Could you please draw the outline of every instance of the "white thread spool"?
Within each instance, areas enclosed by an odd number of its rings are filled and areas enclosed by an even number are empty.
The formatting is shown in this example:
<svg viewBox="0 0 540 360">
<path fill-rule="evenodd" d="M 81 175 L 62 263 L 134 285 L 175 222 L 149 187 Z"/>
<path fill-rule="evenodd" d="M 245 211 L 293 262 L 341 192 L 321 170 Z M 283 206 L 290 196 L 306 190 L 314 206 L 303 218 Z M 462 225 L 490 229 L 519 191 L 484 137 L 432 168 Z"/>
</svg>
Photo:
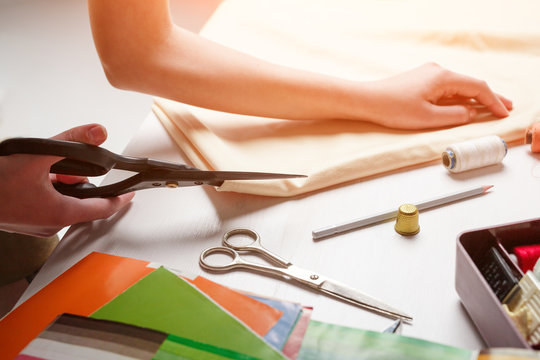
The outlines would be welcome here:
<svg viewBox="0 0 540 360">
<path fill-rule="evenodd" d="M 442 160 L 443 164 L 450 172 L 457 173 L 469 170 L 496 164 L 502 161 L 507 152 L 507 146 L 503 139 L 494 135 L 479 138 L 458 143 L 449 146 L 442 154 Z"/>
</svg>

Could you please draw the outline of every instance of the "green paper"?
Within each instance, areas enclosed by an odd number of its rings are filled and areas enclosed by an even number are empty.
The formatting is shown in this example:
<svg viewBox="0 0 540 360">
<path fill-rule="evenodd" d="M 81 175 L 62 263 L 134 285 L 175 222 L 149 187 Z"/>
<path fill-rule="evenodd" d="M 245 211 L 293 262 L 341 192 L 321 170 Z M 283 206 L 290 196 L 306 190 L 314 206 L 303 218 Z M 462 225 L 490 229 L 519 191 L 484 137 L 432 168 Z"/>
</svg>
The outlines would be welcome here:
<svg viewBox="0 0 540 360">
<path fill-rule="evenodd" d="M 285 359 L 281 354 L 270 346 L 261 338 L 184 280 L 163 268 L 159 268 L 143 278 L 114 299 L 91 315 L 92 318 L 111 320 L 130 324 L 157 330 L 201 343 L 232 351 L 228 356 L 232 358 L 230 354 L 239 353 L 262 359 Z M 219 358 L 214 354 L 204 358 L 213 359 Z"/>
<path fill-rule="evenodd" d="M 213 346 L 188 339 L 178 337 L 174 335 L 169 335 L 166 340 L 165 340 L 151 360 L 168 360 L 191 359 L 197 360 L 201 359 L 210 360 L 225 360 L 229 359 L 242 360 L 257 360 L 257 358 Z"/>
<path fill-rule="evenodd" d="M 397 334 L 382 333 L 311 321 L 306 332 L 297 360 L 309 360 L 338 359 L 343 360 L 354 359 L 385 360 L 389 359 L 412 360 L 469 360 L 476 358 L 474 353 L 469 350 L 448 346 L 419 339 L 401 336 Z"/>
</svg>

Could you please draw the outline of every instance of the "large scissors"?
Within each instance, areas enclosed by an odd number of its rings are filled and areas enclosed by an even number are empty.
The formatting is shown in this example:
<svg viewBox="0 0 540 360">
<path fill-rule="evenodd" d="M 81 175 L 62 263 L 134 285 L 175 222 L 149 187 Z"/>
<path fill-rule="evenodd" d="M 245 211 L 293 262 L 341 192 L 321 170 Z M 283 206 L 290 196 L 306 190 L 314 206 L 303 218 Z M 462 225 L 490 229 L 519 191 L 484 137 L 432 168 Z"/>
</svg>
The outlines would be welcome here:
<svg viewBox="0 0 540 360">
<path fill-rule="evenodd" d="M 348 286 L 325 277 L 315 272 L 300 268 L 263 247 L 259 235 L 254 231 L 247 229 L 236 229 L 225 233 L 222 239 L 222 246 L 208 248 L 200 254 L 200 264 L 204 269 L 212 271 L 226 271 L 243 268 L 277 275 L 288 279 L 292 279 L 326 294 L 346 301 L 358 306 L 392 318 L 401 319 L 408 322 L 412 321 L 412 317 L 380 301 L 362 293 Z M 273 266 L 244 260 L 241 255 L 250 253 L 262 256 L 277 266 Z M 226 254 L 232 258 L 231 262 L 217 264 L 208 258 L 219 253 Z M 250 243 L 234 243 L 230 239 L 236 236 L 242 236 L 244 242 L 246 237 Z"/>
<path fill-rule="evenodd" d="M 206 171 L 185 165 L 144 158 L 129 157 L 116 154 L 97 146 L 82 143 L 51 139 L 33 138 L 12 138 L 0 142 L 0 155 L 25 154 L 52 155 L 65 158 L 52 165 L 51 173 L 85 176 L 97 176 L 104 175 L 112 169 L 116 169 L 137 172 L 137 174 L 113 184 L 97 187 L 90 183 L 69 184 L 53 183 L 54 187 L 62 194 L 80 198 L 115 196 L 130 192 L 144 189 L 166 187 L 172 188 L 201 185 L 221 186 L 225 180 L 255 180 L 306 177 L 301 175 L 253 172 L 225 171 Z"/>
</svg>

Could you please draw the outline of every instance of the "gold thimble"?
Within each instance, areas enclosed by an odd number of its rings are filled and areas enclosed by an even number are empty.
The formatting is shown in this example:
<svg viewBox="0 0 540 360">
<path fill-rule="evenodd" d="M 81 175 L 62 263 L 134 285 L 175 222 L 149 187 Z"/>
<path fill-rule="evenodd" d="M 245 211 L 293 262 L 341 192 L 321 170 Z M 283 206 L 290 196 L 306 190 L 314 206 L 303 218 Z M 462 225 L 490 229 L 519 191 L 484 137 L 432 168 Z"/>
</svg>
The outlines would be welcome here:
<svg viewBox="0 0 540 360">
<path fill-rule="evenodd" d="M 410 235 L 414 235 L 418 233 L 420 229 L 418 219 L 418 211 L 415 205 L 409 204 L 404 204 L 399 207 L 395 227 L 395 229 L 399 234 L 407 236 Z"/>
</svg>

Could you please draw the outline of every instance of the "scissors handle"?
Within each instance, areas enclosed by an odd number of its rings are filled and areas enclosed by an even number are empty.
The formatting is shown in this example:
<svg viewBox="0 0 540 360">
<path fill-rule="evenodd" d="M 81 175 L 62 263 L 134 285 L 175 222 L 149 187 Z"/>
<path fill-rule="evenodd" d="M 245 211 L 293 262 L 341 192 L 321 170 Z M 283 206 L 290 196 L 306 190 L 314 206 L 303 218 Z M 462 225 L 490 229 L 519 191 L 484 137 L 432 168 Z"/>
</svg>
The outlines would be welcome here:
<svg viewBox="0 0 540 360">
<path fill-rule="evenodd" d="M 157 168 L 173 170 L 197 170 L 192 167 L 145 158 L 138 158 L 120 155 L 98 146 L 76 142 L 52 139 L 34 138 L 12 138 L 0 142 L 0 155 L 25 154 L 47 155 L 63 157 L 66 158 L 54 164 L 51 168 L 51 173 L 85 176 L 100 176 L 105 174 L 113 168 L 132 171 L 142 171 L 152 168 Z"/>
<path fill-rule="evenodd" d="M 108 172 L 115 162 L 114 157 L 107 150 L 91 145 L 75 142 L 50 139 L 32 138 L 12 138 L 0 142 L 0 155 L 25 154 L 33 154 L 58 156 L 68 158 L 55 163 L 51 168 L 51 172 L 56 173 L 72 175 L 91 176 L 98 176 L 103 175 Z"/>
<path fill-rule="evenodd" d="M 243 260 L 237 251 L 228 247 L 219 246 L 206 249 L 201 253 L 199 261 L 201 266 L 202 267 L 207 270 L 214 271 L 219 271 L 221 272 L 241 268 L 260 271 L 277 275 L 285 276 L 289 275 L 286 268 L 280 268 Z M 221 253 L 230 256 L 232 260 L 224 264 L 215 264 L 208 260 L 210 256 Z"/>
<path fill-rule="evenodd" d="M 223 236 L 222 240 L 222 244 L 226 247 L 233 249 L 237 251 L 249 251 L 257 253 L 264 256 L 271 261 L 275 262 L 281 266 L 286 267 L 292 265 L 289 261 L 270 251 L 263 247 L 260 240 L 260 236 L 255 231 L 248 229 L 241 228 L 228 231 Z M 239 237 L 239 235 L 244 235 L 251 239 L 248 244 L 239 245 L 235 245 L 230 239 L 234 237 Z"/>
</svg>

